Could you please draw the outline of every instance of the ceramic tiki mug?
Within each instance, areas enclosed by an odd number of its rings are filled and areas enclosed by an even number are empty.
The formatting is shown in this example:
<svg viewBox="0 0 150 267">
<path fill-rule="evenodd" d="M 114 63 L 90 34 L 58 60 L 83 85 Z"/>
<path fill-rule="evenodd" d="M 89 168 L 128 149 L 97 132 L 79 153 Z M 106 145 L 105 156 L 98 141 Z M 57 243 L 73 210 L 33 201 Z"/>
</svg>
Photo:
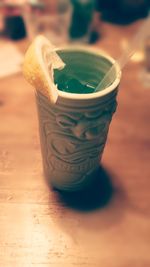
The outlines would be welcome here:
<svg viewBox="0 0 150 267">
<path fill-rule="evenodd" d="M 51 104 L 47 98 L 40 93 L 36 93 L 37 104 L 39 119 L 40 137 L 44 171 L 46 177 L 54 187 L 63 190 L 75 191 L 86 185 L 92 178 L 92 174 L 99 166 L 106 141 L 110 123 L 113 115 L 116 109 L 116 99 L 118 87 L 120 80 L 119 67 L 117 66 L 114 72 L 113 83 L 105 89 L 98 92 L 86 94 L 78 94 L 59 91 L 59 96 L 56 104 Z M 59 52 L 59 56 L 62 52 L 64 62 L 72 64 L 74 69 L 76 69 L 76 75 L 80 78 L 90 81 L 96 88 L 100 80 L 100 75 L 105 73 L 110 67 L 113 64 L 114 60 L 102 52 L 95 50 L 79 48 L 66 48 Z"/>
</svg>

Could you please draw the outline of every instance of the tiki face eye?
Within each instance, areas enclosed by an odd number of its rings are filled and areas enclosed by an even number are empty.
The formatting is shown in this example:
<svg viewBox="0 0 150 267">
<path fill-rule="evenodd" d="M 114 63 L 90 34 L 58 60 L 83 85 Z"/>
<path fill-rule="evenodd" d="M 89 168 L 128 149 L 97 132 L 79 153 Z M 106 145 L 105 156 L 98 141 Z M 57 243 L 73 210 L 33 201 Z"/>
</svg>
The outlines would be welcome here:
<svg viewBox="0 0 150 267">
<path fill-rule="evenodd" d="M 62 114 L 60 116 L 59 114 L 56 118 L 56 121 L 58 125 L 62 128 L 66 129 L 74 127 L 76 125 L 76 121 L 69 117 L 69 116 Z"/>
</svg>

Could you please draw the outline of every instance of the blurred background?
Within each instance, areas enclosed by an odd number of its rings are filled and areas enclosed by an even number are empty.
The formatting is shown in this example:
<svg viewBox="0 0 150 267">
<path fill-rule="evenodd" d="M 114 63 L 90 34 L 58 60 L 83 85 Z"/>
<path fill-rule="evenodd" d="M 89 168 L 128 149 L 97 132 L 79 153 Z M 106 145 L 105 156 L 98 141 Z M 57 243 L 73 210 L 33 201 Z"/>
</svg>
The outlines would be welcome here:
<svg viewBox="0 0 150 267">
<path fill-rule="evenodd" d="M 0 0 L 0 31 L 2 35 L 13 40 L 18 40 L 27 36 L 32 39 L 37 33 L 44 32 L 55 43 L 62 43 L 68 41 L 94 42 L 101 37 L 101 27 L 100 22 L 105 21 L 116 24 L 127 25 L 139 19 L 147 16 L 150 3 L 149 0 L 77 0 Z"/>
<path fill-rule="evenodd" d="M 150 4 L 150 0 L 31 0 L 0 0 L 0 266 L 23 267 L 35 266 L 40 267 L 60 266 L 71 267 L 75 266 L 96 267 L 102 266 L 111 267 L 150 267 L 150 261 L 149 245 L 150 239 L 150 140 L 150 32 L 145 38 L 132 58 L 124 69 L 117 99 L 118 106 L 111 125 L 107 143 L 102 160 L 103 173 L 100 178 L 105 181 L 104 186 L 98 185 L 95 192 L 86 194 L 85 203 L 95 205 L 96 209 L 91 212 L 87 209 L 87 213 L 75 210 L 68 204 L 63 204 L 63 200 L 58 197 L 57 192 L 52 191 L 45 186 L 43 175 L 38 130 L 38 124 L 34 91 L 22 76 L 22 64 L 25 52 L 30 43 L 37 34 L 41 33 L 45 35 L 57 46 L 61 46 L 67 43 L 72 44 L 81 43 L 102 49 L 116 59 L 129 47 L 130 41 L 148 15 Z M 84 195 L 77 198 L 81 208 Z M 109 184 L 107 180 L 112 184 L 113 192 L 111 197 Z"/>
<path fill-rule="evenodd" d="M 4 41 L 8 42 L 9 41 L 14 44 L 16 41 L 25 40 L 30 42 L 38 34 L 43 34 L 50 39 L 53 44 L 60 46 L 66 43 L 81 43 L 94 45 L 98 43 L 101 44 L 107 34 L 105 29 L 105 25 L 115 25 L 114 32 L 117 28 L 122 30 L 122 35 L 119 41 L 125 50 L 128 45 L 128 40 L 126 37 L 127 27 L 128 25 L 129 31 L 135 23 L 148 16 L 150 1 L 148 0 L 11 0 L 0 0 L 0 35 L 1 39 L 0 48 L 4 47 Z M 0 50 L 1 57 L 5 62 L 4 55 L 4 51 Z M 143 45 L 146 46 L 149 41 L 145 40 L 146 44 Z M 16 53 L 16 57 L 20 55 Z M 12 48 L 9 43 L 9 48 Z M 148 51 L 147 46 L 145 51 Z M 148 67 L 149 69 L 149 63 L 147 62 Z M 1 59 L 1 65 L 3 65 Z M 109 31 L 108 35 L 111 34 Z M 123 32 L 125 33 L 123 37 Z M 111 44 L 111 37 L 110 42 Z"/>
</svg>

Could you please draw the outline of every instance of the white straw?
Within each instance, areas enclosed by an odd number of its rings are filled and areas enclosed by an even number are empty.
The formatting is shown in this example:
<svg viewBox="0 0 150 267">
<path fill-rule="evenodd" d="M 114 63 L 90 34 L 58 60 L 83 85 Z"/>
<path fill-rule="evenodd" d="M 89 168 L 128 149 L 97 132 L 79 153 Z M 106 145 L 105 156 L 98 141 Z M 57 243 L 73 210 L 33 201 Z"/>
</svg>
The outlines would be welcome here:
<svg viewBox="0 0 150 267">
<path fill-rule="evenodd" d="M 107 72 L 103 78 L 98 85 L 95 91 L 96 92 L 109 86 L 113 81 L 114 80 L 113 75 L 116 69 L 117 64 L 118 65 L 120 66 L 120 70 L 122 70 L 129 60 L 133 55 L 136 51 L 140 45 L 144 40 L 150 33 L 150 16 L 148 16 L 148 17 L 142 24 L 142 25 L 138 31 L 134 36 L 131 41 L 129 46 L 126 50 L 119 58 L 119 59 L 114 62 L 114 63 Z M 119 74 L 118 72 L 117 75 Z"/>
</svg>

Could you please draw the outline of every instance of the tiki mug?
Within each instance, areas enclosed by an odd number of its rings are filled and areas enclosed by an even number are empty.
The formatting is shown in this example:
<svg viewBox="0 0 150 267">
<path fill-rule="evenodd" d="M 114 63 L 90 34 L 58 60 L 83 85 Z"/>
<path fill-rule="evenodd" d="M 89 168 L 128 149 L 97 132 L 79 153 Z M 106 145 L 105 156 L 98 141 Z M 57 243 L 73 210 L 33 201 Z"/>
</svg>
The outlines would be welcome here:
<svg viewBox="0 0 150 267">
<path fill-rule="evenodd" d="M 113 83 L 108 87 L 98 92 L 84 94 L 59 91 L 59 96 L 56 104 L 51 104 L 47 98 L 40 93 L 36 94 L 40 133 L 41 146 L 44 170 L 45 175 L 47 179 L 52 185 L 54 187 L 61 190 L 75 191 L 87 185 L 92 180 L 92 174 L 99 166 L 102 155 L 105 145 L 111 120 L 117 106 L 116 99 L 118 88 L 120 81 L 119 66 L 116 66 L 113 75 Z M 62 50 L 57 51 L 67 66 L 72 66 L 71 71 L 73 71 L 79 79 L 90 82 L 96 88 L 100 80 L 101 75 L 107 72 L 110 67 L 114 62 L 113 59 L 102 52 L 95 50 L 79 48 L 65 48 Z"/>
</svg>

